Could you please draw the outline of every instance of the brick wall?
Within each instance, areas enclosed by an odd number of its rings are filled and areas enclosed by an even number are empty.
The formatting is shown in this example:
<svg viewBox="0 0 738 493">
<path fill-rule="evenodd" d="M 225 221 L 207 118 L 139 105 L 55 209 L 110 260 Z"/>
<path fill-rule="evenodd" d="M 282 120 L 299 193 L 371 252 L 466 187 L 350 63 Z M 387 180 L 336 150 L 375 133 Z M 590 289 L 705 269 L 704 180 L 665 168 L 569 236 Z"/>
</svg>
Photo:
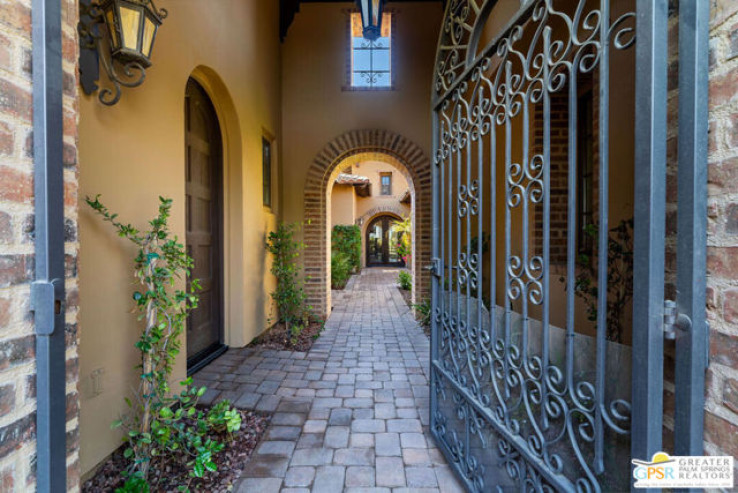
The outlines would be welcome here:
<svg viewBox="0 0 738 493">
<path fill-rule="evenodd" d="M 386 130 L 375 129 L 371 130 L 354 130 L 337 137 L 325 145 L 315 158 L 308 172 L 304 190 L 304 240 L 307 246 L 304 257 L 305 289 L 310 304 L 318 314 L 326 314 L 329 310 L 328 272 L 326 262 L 327 243 L 326 228 L 327 221 L 326 191 L 337 166 L 353 155 L 365 153 L 376 153 L 388 155 L 403 164 L 407 171 L 406 177 L 416 190 L 414 214 L 415 218 L 414 255 L 417 270 L 414 274 L 417 295 L 422 298 L 430 294 L 430 273 L 421 267 L 430 264 L 431 228 L 431 176 L 430 161 L 421 148 L 404 137 Z"/>
<path fill-rule="evenodd" d="M 34 275 L 34 227 L 31 58 L 31 0 L 0 0 L 0 491 L 31 491 L 35 485 L 35 345 L 33 318 L 29 311 L 29 287 Z M 64 131 L 65 196 L 67 272 L 67 412 L 68 490 L 77 490 L 79 481 L 78 452 L 77 329 L 76 321 L 77 305 L 76 265 L 77 251 L 77 173 L 76 152 L 77 128 L 76 39 L 77 5 L 75 0 L 61 0 L 63 5 Z"/>
<path fill-rule="evenodd" d="M 738 456 L 738 3 L 733 0 L 710 0 L 712 6 L 710 29 L 709 151 L 708 164 L 708 227 L 707 290 L 708 318 L 711 326 L 710 363 L 707 378 L 707 397 L 705 419 L 706 453 Z"/>
<path fill-rule="evenodd" d="M 549 257 L 551 264 L 565 265 L 567 260 L 568 205 L 569 191 L 568 179 L 569 163 L 569 92 L 568 85 L 550 95 L 550 135 L 549 139 L 550 157 L 550 248 Z M 593 220 L 598 223 L 599 149 L 598 131 L 599 127 L 599 104 L 597 74 L 580 74 L 577 81 L 580 92 L 591 91 L 593 150 L 592 158 L 593 164 L 592 168 Z M 534 153 L 543 154 L 543 105 L 540 103 L 535 106 L 535 124 Z M 535 246 L 537 254 L 542 254 L 543 216 L 543 205 L 535 205 Z M 581 225 L 581 219 L 577 213 L 578 229 Z"/>
</svg>

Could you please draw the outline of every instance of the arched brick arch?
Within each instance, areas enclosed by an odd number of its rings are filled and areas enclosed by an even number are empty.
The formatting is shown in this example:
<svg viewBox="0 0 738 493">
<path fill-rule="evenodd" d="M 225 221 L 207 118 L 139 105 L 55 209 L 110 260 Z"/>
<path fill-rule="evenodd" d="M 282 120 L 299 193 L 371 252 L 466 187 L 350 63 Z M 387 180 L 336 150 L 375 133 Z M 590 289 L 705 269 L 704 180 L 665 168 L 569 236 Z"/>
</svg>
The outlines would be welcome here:
<svg viewBox="0 0 738 493">
<path fill-rule="evenodd" d="M 355 154 L 373 153 L 385 154 L 395 159 L 404 166 L 415 189 L 414 205 L 415 213 L 415 263 L 416 267 L 415 292 L 418 297 L 428 296 L 430 285 L 429 272 L 421 267 L 430 264 L 431 246 L 431 177 L 430 160 L 418 145 L 399 134 L 383 129 L 363 129 L 349 131 L 329 141 L 316 156 L 308 171 L 304 192 L 304 209 L 305 215 L 304 240 L 306 244 L 304 264 L 306 278 L 305 289 L 309 301 L 317 313 L 330 314 L 330 271 L 327 214 L 327 190 L 337 166 Z"/>
<path fill-rule="evenodd" d="M 357 219 L 356 224 L 359 225 L 361 232 L 361 244 L 362 248 L 361 252 L 361 264 L 362 268 L 366 266 L 367 260 L 367 246 L 366 242 L 368 226 L 375 218 L 388 215 L 396 218 L 400 220 L 404 219 L 407 215 L 404 210 L 399 207 L 390 205 L 384 206 L 375 207 L 370 210 Z M 410 213 L 412 216 L 412 211 Z"/>
<path fill-rule="evenodd" d="M 408 214 L 400 207 L 389 205 L 384 206 L 378 206 L 371 209 L 357 219 L 357 224 L 364 225 L 368 224 L 375 216 L 385 214 L 392 214 L 400 218 L 403 218 Z"/>
</svg>

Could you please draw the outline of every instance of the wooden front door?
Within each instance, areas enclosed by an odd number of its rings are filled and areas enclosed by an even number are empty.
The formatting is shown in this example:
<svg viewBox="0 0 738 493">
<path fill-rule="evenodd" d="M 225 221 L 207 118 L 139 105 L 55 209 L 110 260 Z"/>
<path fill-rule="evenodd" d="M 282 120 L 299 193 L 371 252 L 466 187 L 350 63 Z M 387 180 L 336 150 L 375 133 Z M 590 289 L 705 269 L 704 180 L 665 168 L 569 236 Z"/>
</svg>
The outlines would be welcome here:
<svg viewBox="0 0 738 493">
<path fill-rule="evenodd" d="M 199 279 L 201 284 L 199 305 L 188 318 L 187 329 L 187 347 L 188 369 L 198 367 L 223 349 L 223 313 L 222 206 L 222 145 L 220 129 L 214 107 L 204 89 L 195 81 L 191 79 L 187 83 L 185 109 L 186 131 L 186 243 L 189 254 L 194 260 L 193 278 Z"/>
</svg>

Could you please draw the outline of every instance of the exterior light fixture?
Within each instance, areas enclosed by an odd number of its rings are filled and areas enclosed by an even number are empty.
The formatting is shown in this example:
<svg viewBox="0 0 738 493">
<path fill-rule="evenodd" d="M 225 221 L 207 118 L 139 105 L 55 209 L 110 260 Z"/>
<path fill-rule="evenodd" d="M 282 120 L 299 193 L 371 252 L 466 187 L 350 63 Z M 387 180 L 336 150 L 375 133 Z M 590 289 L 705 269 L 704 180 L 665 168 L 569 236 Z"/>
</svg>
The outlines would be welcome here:
<svg viewBox="0 0 738 493">
<path fill-rule="evenodd" d="M 147 68 L 151 66 L 151 56 L 157 31 L 168 11 L 162 9 L 157 9 L 152 0 L 80 0 L 80 22 L 78 28 L 80 36 L 80 77 L 82 88 L 86 94 L 93 94 L 98 88 L 100 63 L 114 87 L 99 89 L 99 101 L 109 106 L 116 104 L 121 98 L 121 87 L 137 87 L 144 82 Z"/>
<path fill-rule="evenodd" d="M 381 28 L 384 4 L 384 0 L 356 0 L 361 13 L 363 32 L 364 38 L 370 41 L 374 41 L 381 36 Z"/>
</svg>

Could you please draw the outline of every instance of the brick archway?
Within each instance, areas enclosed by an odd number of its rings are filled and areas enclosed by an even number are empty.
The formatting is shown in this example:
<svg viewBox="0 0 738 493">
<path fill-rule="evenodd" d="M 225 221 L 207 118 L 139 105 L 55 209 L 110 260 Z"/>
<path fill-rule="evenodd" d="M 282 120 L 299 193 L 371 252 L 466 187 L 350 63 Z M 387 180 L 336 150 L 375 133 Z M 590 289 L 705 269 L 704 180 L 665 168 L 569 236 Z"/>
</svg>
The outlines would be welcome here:
<svg viewBox="0 0 738 493">
<path fill-rule="evenodd" d="M 430 289 L 429 272 L 421 267 L 430 264 L 431 246 L 431 177 L 430 160 L 418 145 L 401 135 L 387 130 L 375 129 L 351 130 L 329 141 L 316 156 L 308 171 L 304 192 L 304 210 L 305 214 L 304 239 L 306 244 L 304 264 L 305 274 L 305 290 L 309 301 L 316 312 L 326 315 L 330 313 L 330 272 L 327 211 L 327 190 L 335 171 L 344 160 L 358 154 L 375 153 L 388 156 L 396 160 L 406 169 L 408 176 L 414 187 L 415 234 L 414 243 L 416 272 L 415 291 L 419 298 L 428 296 Z"/>
</svg>

